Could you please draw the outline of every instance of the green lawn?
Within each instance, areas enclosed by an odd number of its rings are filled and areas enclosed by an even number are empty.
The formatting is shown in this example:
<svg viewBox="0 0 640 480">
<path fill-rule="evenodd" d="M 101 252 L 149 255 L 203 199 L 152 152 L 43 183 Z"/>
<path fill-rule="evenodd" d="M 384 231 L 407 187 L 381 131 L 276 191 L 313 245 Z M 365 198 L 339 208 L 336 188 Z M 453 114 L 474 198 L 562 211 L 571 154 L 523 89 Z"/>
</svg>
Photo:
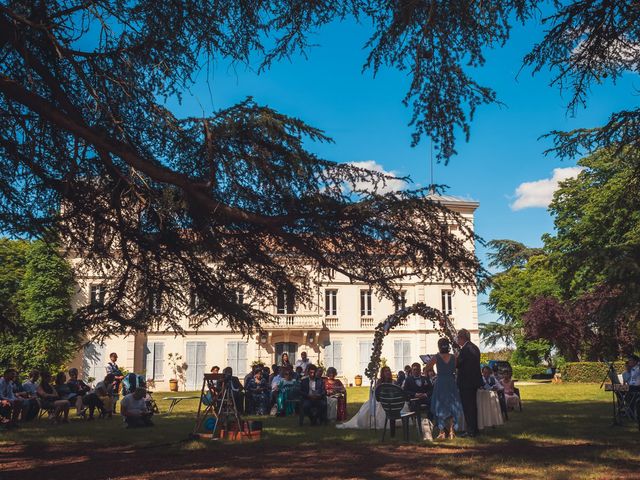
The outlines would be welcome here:
<svg viewBox="0 0 640 480">
<path fill-rule="evenodd" d="M 622 427 L 610 427 L 610 396 L 593 384 L 521 385 L 524 412 L 513 412 L 505 426 L 487 430 L 478 438 L 439 442 L 414 442 L 409 447 L 398 440 L 380 446 L 380 432 L 339 430 L 332 426 L 298 428 L 296 418 L 263 418 L 264 425 L 263 440 L 239 445 L 208 441 L 193 441 L 187 439 L 194 423 L 197 400 L 182 401 L 171 416 L 161 415 L 155 417 L 156 426 L 152 429 L 124 430 L 120 418 L 84 422 L 75 418 L 69 425 L 53 425 L 43 419 L 14 431 L 0 433 L 0 446 L 23 452 L 33 452 L 53 446 L 64 449 L 124 448 L 148 452 L 170 452 L 178 463 L 198 453 L 222 456 L 231 464 L 236 457 L 246 462 L 245 453 L 257 450 L 277 464 L 278 452 L 299 449 L 322 452 L 337 458 L 344 452 L 349 452 L 359 469 L 372 469 L 372 474 L 386 479 L 385 468 L 407 455 L 419 457 L 435 473 L 458 477 L 483 477 L 488 464 L 492 474 L 514 478 L 607 478 L 611 476 L 635 478 L 630 472 L 640 471 L 638 448 L 640 437 L 637 425 L 629 423 Z M 349 414 L 353 415 L 368 395 L 368 388 L 350 388 L 349 393 Z M 160 400 L 165 394 L 159 392 L 154 395 L 162 411 L 166 411 L 169 402 Z M 236 478 L 232 476 L 224 477 L 224 469 L 217 471 L 221 478 Z"/>
</svg>

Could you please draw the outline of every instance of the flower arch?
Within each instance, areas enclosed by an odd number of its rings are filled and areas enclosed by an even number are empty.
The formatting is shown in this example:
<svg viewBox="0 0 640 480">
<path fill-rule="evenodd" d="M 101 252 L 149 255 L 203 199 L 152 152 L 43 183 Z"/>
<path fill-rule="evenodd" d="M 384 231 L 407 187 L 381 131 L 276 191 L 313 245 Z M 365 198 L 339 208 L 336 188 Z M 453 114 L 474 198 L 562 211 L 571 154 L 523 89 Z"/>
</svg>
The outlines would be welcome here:
<svg viewBox="0 0 640 480">
<path fill-rule="evenodd" d="M 440 337 L 448 338 L 454 350 L 458 349 L 456 341 L 456 330 L 450 318 L 444 313 L 421 302 L 400 310 L 389 316 L 375 328 L 374 340 L 370 362 L 365 370 L 365 375 L 371 380 L 371 384 L 374 385 L 379 369 L 383 342 L 385 336 L 394 328 L 410 315 L 416 314 L 432 322 L 436 331 Z"/>
</svg>

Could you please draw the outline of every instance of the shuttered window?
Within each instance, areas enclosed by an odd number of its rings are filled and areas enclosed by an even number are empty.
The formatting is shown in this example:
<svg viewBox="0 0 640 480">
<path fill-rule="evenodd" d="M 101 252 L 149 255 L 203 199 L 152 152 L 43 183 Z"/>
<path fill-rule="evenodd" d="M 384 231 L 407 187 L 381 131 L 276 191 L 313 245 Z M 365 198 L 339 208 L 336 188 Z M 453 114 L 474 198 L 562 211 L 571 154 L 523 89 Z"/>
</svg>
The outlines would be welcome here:
<svg viewBox="0 0 640 480">
<path fill-rule="evenodd" d="M 248 369 L 247 346 L 247 342 L 241 342 L 233 341 L 227 343 L 227 365 L 233 369 L 233 375 L 240 377 L 246 375 Z"/>
<path fill-rule="evenodd" d="M 324 364 L 327 368 L 329 367 L 333 367 L 337 370 L 339 375 L 342 373 L 342 341 L 332 341 L 329 345 L 325 346 L 324 351 Z"/>
</svg>

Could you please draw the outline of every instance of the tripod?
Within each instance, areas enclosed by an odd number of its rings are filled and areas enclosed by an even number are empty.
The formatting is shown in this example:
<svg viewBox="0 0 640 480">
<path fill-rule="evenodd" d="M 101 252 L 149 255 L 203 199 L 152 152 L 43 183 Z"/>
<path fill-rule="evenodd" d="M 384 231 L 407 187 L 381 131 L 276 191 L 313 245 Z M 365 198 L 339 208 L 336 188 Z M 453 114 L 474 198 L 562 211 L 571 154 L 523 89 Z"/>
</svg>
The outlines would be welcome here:
<svg viewBox="0 0 640 480">
<path fill-rule="evenodd" d="M 213 419 L 214 425 L 210 437 L 212 439 L 216 439 L 215 435 L 220 425 L 221 421 L 224 421 L 224 430 L 228 432 L 230 423 L 236 422 L 238 430 L 236 431 L 241 432 L 241 421 L 233 394 L 232 383 L 232 378 L 222 374 L 204 374 L 200 398 L 197 415 L 192 437 L 202 437 L 206 434 L 200 434 L 199 432 L 203 425 L 208 425 L 206 421 L 208 417 Z"/>
<path fill-rule="evenodd" d="M 612 386 L 620 383 L 616 372 L 614 366 L 612 362 L 606 362 L 608 366 L 608 370 L 603 379 L 600 386 L 601 390 L 608 378 L 612 384 L 611 394 L 612 392 L 612 413 L 613 419 L 612 426 L 620 426 L 619 415 L 620 415 L 619 411 L 617 398 L 615 389 Z"/>
<path fill-rule="evenodd" d="M 235 421 L 237 426 L 237 432 L 242 432 L 242 424 L 233 393 L 232 384 L 232 378 L 226 377 L 223 381 L 222 393 L 219 398 L 219 407 L 216 413 L 217 421 L 212 432 L 212 437 L 215 438 L 215 434 L 222 418 L 223 419 L 225 432 L 229 430 L 229 424 Z"/>
</svg>

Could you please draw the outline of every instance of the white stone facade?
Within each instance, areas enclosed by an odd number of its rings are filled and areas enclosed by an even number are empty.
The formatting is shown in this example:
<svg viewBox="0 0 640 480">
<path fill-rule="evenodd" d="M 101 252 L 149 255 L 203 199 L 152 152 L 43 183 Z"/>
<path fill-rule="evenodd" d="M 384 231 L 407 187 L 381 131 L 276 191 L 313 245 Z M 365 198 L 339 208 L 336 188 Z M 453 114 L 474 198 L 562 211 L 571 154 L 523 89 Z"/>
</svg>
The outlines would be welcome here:
<svg viewBox="0 0 640 480">
<path fill-rule="evenodd" d="M 288 351 L 293 362 L 305 350 L 313 363 L 337 367 L 340 376 L 349 384 L 354 384 L 356 375 L 363 375 L 369 361 L 375 326 L 395 311 L 395 303 L 369 294 L 367 285 L 354 283 L 340 274 L 334 274 L 318 289 L 319 305 L 311 310 L 298 310 L 294 313 L 278 315 L 278 323 L 266 327 L 266 335 L 244 338 L 223 325 L 205 325 L 197 330 L 189 328 L 189 318 L 182 319 L 186 332 L 185 336 L 159 332 L 107 339 L 104 345 L 89 345 L 78 357 L 74 363 L 82 368 L 86 376 L 101 378 L 110 352 L 118 352 L 120 367 L 154 378 L 156 390 L 168 390 L 168 381 L 173 375 L 168 363 L 168 353 L 179 354 L 188 365 L 186 379 L 180 389 L 192 390 L 201 388 L 202 375 L 215 365 L 222 367 L 232 366 L 235 374 L 242 378 L 256 359 L 269 366 L 277 361 L 282 351 Z M 448 308 L 456 327 L 470 330 L 473 342 L 478 343 L 477 297 L 474 291 L 466 292 L 452 289 L 448 284 L 419 282 L 412 278 L 398 284 L 398 290 L 404 292 L 406 305 L 421 302 L 439 309 Z M 430 321 L 413 315 L 402 325 L 395 329 L 385 338 L 382 355 L 393 370 L 397 371 L 405 365 L 419 360 L 419 354 L 435 353 L 438 338 Z M 460 212 L 472 226 L 477 203 L 452 197 L 440 197 L 449 207 Z M 81 278 L 76 303 L 80 305 L 89 301 L 91 289 L 100 279 Z M 271 313 L 278 314 L 275 304 Z"/>
</svg>

